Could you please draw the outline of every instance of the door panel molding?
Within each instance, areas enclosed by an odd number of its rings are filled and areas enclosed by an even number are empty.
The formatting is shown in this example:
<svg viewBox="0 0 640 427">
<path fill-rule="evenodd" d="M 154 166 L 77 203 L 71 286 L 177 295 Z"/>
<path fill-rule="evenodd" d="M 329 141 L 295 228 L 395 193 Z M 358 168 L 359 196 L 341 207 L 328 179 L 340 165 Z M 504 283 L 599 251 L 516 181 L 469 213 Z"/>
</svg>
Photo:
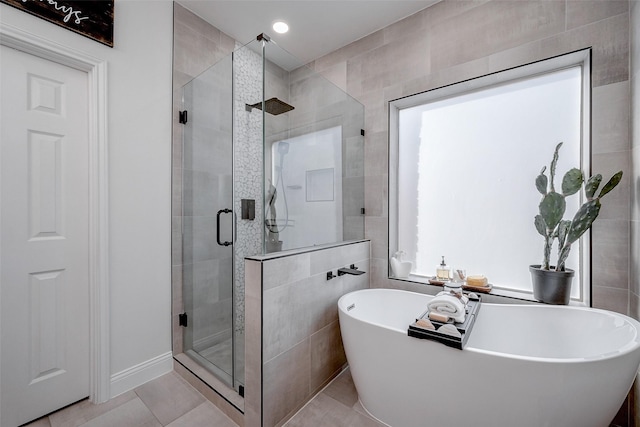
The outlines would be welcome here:
<svg viewBox="0 0 640 427">
<path fill-rule="evenodd" d="M 0 28 L 0 44 L 88 73 L 89 89 L 89 216 L 89 311 L 90 321 L 89 328 L 90 350 L 90 400 L 94 403 L 106 402 L 110 398 L 109 315 L 108 208 L 108 150 L 107 127 L 107 63 L 103 60 L 74 49 L 59 44 L 4 23 Z"/>
</svg>

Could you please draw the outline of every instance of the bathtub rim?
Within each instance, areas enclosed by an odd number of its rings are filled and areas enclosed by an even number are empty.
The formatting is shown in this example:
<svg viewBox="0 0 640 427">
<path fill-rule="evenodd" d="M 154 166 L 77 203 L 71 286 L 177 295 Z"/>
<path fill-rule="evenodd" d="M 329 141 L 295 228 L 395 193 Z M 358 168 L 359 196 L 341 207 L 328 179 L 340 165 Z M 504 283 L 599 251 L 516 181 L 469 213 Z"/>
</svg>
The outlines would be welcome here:
<svg viewBox="0 0 640 427">
<path fill-rule="evenodd" d="M 461 351 L 465 351 L 497 357 L 541 363 L 565 364 L 572 363 L 587 363 L 597 361 L 602 361 L 623 356 L 632 352 L 640 346 L 640 322 L 624 314 L 602 309 L 589 307 L 561 306 L 542 304 L 509 304 L 483 303 L 481 305 L 500 306 L 506 305 L 515 308 L 539 309 L 574 310 L 597 312 L 607 315 L 620 318 L 634 327 L 635 334 L 633 338 L 618 350 L 601 354 L 601 355 L 586 357 L 569 357 L 565 358 L 528 356 L 483 349 L 474 347 L 467 346 Z M 403 330 L 379 323 L 362 320 L 350 315 L 347 309 L 345 301 L 346 297 L 352 294 L 373 292 L 406 293 L 433 298 L 433 295 L 398 289 L 386 288 L 370 288 L 353 291 L 345 294 L 339 298 L 338 303 L 339 317 L 347 316 L 354 321 L 383 328 L 387 330 L 402 334 L 409 337 L 406 330 Z"/>
</svg>

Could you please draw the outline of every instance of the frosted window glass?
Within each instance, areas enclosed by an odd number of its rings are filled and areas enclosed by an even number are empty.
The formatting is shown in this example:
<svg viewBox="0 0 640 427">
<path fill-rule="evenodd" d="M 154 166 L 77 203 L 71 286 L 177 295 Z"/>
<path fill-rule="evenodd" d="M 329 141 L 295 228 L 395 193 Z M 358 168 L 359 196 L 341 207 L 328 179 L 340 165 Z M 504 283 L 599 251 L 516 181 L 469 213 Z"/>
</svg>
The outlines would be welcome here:
<svg viewBox="0 0 640 427">
<path fill-rule="evenodd" d="M 398 194 L 398 249 L 405 251 L 414 264 L 414 274 L 432 276 L 443 254 L 449 264 L 466 268 L 468 274 L 483 273 L 497 287 L 530 291 L 531 283 L 528 265 L 542 262 L 543 238 L 535 230 L 533 223 L 541 197 L 533 182 L 543 166 L 549 165 L 555 146 L 562 141 L 556 179 L 558 186 L 566 170 L 581 166 L 582 94 L 582 67 L 575 67 L 492 87 L 405 109 L 399 111 Z M 572 297 L 578 297 L 580 290 L 580 246 L 575 243 L 566 267 L 577 270 Z M 580 204 L 579 196 L 567 198 L 566 216 L 570 219 Z"/>
</svg>

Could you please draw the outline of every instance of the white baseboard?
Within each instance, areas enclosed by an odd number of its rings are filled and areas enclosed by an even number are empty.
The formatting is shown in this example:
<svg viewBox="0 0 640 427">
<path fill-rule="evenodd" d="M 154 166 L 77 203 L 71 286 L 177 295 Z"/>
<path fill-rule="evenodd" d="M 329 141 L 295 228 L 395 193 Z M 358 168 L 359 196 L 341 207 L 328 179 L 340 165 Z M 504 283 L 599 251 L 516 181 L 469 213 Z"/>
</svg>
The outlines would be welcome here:
<svg viewBox="0 0 640 427">
<path fill-rule="evenodd" d="M 115 397 L 169 372 L 173 370 L 173 360 L 171 351 L 158 356 L 115 374 L 111 375 L 111 383 L 110 390 L 111 398 Z"/>
</svg>

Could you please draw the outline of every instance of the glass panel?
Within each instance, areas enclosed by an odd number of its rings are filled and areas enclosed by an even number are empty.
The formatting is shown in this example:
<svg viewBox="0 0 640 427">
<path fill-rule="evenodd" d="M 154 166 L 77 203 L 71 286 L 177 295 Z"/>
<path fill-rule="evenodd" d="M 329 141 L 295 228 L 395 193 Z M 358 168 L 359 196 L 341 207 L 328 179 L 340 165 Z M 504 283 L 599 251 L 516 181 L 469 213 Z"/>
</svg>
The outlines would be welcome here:
<svg viewBox="0 0 640 427">
<path fill-rule="evenodd" d="M 265 211 L 264 224 L 266 253 L 277 251 L 364 238 L 364 138 L 361 131 L 364 126 L 364 107 L 339 88 L 305 66 L 271 41 L 265 47 L 265 172 Z"/>
<path fill-rule="evenodd" d="M 184 352 L 239 392 L 244 383 L 244 259 L 263 252 L 364 238 L 364 185 L 363 106 L 330 83 L 299 64 L 296 59 L 270 42 L 256 40 L 240 48 L 183 87 L 183 104 L 188 113 L 188 122 L 184 128 L 183 158 L 183 296 L 185 309 L 189 317 L 183 336 Z M 281 199 L 269 206 L 270 218 L 265 218 L 265 181 L 280 187 Z M 282 227 L 286 245 L 266 246 L 265 238 L 280 234 L 274 229 L 265 234 L 265 219 L 273 220 L 268 226 Z M 254 207 L 253 216 L 242 208 L 252 203 Z"/>
<path fill-rule="evenodd" d="M 235 260 L 234 264 L 235 278 L 235 307 L 234 348 L 236 388 L 244 382 L 244 258 L 262 253 L 263 239 L 262 226 L 262 196 L 263 118 L 262 109 L 252 106 L 261 104 L 263 97 L 263 80 L 262 42 L 256 40 L 234 51 L 233 56 L 234 154 L 234 207 L 236 214 L 236 242 L 234 246 Z M 242 199 L 255 201 L 255 215 L 253 219 L 242 219 Z"/>
<path fill-rule="evenodd" d="M 232 65 L 230 55 L 184 86 L 183 91 L 184 109 L 188 111 L 188 122 L 184 127 L 183 150 L 183 299 L 188 318 L 188 326 L 185 330 L 183 339 L 184 351 L 228 384 L 233 385 L 232 335 L 233 331 L 233 248 L 230 243 L 233 239 L 232 168 Z"/>
</svg>

